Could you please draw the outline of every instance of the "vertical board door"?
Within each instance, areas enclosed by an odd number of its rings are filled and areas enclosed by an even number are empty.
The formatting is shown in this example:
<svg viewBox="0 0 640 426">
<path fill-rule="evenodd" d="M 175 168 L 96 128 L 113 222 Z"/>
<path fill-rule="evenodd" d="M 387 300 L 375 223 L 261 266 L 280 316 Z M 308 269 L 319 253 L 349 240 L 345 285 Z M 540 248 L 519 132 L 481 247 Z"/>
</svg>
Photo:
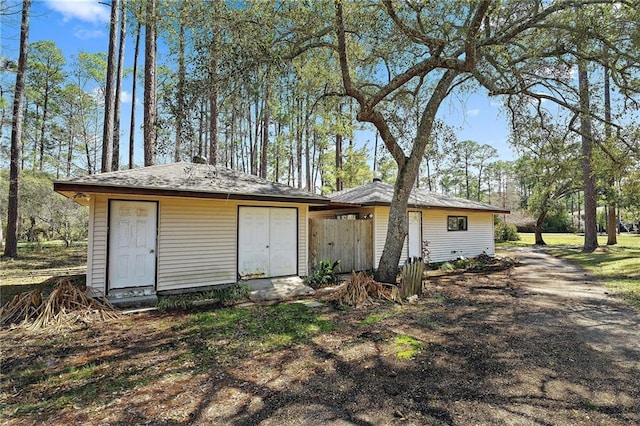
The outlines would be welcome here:
<svg viewBox="0 0 640 426">
<path fill-rule="evenodd" d="M 422 216 L 421 212 L 410 211 L 408 214 L 408 220 L 409 224 L 408 229 L 408 258 L 418 257 L 422 257 Z"/>
<path fill-rule="evenodd" d="M 115 289 L 128 287 L 155 286 L 156 252 L 157 203 L 153 202 L 123 201 L 110 201 L 109 255 L 109 289 Z"/>
<path fill-rule="evenodd" d="M 240 207 L 238 225 L 238 273 L 243 278 L 262 278 L 287 275 L 295 275 L 297 271 L 297 228 L 296 223 L 297 211 L 293 208 Z"/>
</svg>

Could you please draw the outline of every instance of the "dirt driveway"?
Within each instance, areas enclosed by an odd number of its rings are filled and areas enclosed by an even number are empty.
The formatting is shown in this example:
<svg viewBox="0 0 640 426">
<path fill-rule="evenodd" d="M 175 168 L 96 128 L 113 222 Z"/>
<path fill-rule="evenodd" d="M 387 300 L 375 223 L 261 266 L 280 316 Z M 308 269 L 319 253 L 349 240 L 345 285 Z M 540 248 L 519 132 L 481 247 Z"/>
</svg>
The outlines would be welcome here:
<svg viewBox="0 0 640 426">
<path fill-rule="evenodd" d="M 528 293 L 528 303 L 553 312 L 555 307 L 558 311 L 551 320 L 554 324 L 576 328 L 583 343 L 604 354 L 609 355 L 614 363 L 631 368 L 640 369 L 640 312 L 622 304 L 580 267 L 549 255 L 545 249 L 525 249 L 510 249 L 511 254 L 520 260 L 521 264 L 516 270 L 517 279 Z"/>
<path fill-rule="evenodd" d="M 0 330 L 5 378 L 0 385 L 0 424 L 203 425 L 634 425 L 640 424 L 640 314 L 609 295 L 583 271 L 539 250 L 521 249 L 511 251 L 521 264 L 501 272 L 452 274 L 430 282 L 428 296 L 411 305 L 382 304 L 351 310 L 332 307 L 288 309 L 288 324 L 268 339 L 284 339 L 303 329 L 306 337 L 294 344 L 261 351 L 264 340 L 249 339 L 241 321 L 256 327 L 253 316 L 269 321 L 269 311 L 259 308 L 231 321 L 221 334 L 220 318 L 234 314 L 209 311 L 190 313 L 146 313 L 104 326 L 83 327 L 55 340 Z"/>
</svg>

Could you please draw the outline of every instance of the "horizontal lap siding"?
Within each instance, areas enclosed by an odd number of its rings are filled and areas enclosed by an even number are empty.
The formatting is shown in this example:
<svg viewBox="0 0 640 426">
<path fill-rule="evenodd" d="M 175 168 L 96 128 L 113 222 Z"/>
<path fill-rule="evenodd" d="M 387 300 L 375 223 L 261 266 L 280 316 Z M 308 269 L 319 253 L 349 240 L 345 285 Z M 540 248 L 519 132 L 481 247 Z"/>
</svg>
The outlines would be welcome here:
<svg viewBox="0 0 640 426">
<path fill-rule="evenodd" d="M 105 282 L 106 284 L 107 246 L 107 213 L 108 205 L 106 196 L 97 196 L 93 202 L 93 211 L 92 226 L 89 230 L 91 233 L 91 241 L 92 247 L 87 250 L 91 252 L 88 261 L 88 285 L 95 293 L 104 294 L 106 289 Z"/>
<path fill-rule="evenodd" d="M 474 257 L 484 253 L 491 255 L 495 254 L 493 226 L 493 213 L 453 211 L 423 210 L 423 239 L 429 242 L 428 248 L 430 253 L 429 258 L 433 263 L 455 259 L 461 256 L 468 257 Z M 447 216 L 468 216 L 468 231 L 447 231 Z"/>
<path fill-rule="evenodd" d="M 160 202 L 160 210 L 158 240 L 158 260 L 157 291 L 181 289 L 236 282 L 237 218 L 237 203 L 227 201 L 169 198 L 162 198 Z"/>
<path fill-rule="evenodd" d="M 298 209 L 298 276 L 307 276 L 308 274 L 307 268 L 308 258 L 308 206 L 302 204 Z"/>
<path fill-rule="evenodd" d="M 387 234 L 389 219 L 390 207 L 375 207 L 374 216 L 374 268 L 378 268 L 380 258 L 384 249 Z M 405 239 L 400 258 L 399 264 L 403 264 L 407 257 L 407 240 Z"/>
<path fill-rule="evenodd" d="M 158 201 L 157 284 L 157 291 L 175 290 L 222 284 L 235 283 L 237 279 L 237 217 L 238 205 L 265 207 L 294 207 L 298 209 L 298 257 L 299 275 L 307 275 L 307 254 L 308 244 L 307 227 L 308 205 L 290 203 L 276 204 L 265 202 L 239 202 L 235 200 L 214 200 L 166 197 L 158 198 L 152 197 L 110 194 L 96 194 L 93 198 L 93 224 L 90 230 L 93 243 L 90 249 L 90 264 L 88 265 L 91 287 L 100 292 L 104 292 L 106 286 L 108 199 L 147 201 Z"/>
</svg>

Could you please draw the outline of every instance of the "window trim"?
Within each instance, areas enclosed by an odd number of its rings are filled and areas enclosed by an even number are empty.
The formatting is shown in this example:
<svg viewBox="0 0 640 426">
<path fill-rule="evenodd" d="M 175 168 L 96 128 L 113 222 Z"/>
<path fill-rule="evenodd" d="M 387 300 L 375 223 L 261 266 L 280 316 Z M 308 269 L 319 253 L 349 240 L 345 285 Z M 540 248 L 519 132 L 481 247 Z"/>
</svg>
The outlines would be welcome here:
<svg viewBox="0 0 640 426">
<path fill-rule="evenodd" d="M 448 215 L 447 218 L 447 230 L 452 232 L 463 231 L 468 231 L 468 216 L 458 216 Z M 452 220 L 455 220 L 455 228 L 451 226 L 452 224 Z M 460 228 L 462 222 L 464 226 Z"/>
</svg>

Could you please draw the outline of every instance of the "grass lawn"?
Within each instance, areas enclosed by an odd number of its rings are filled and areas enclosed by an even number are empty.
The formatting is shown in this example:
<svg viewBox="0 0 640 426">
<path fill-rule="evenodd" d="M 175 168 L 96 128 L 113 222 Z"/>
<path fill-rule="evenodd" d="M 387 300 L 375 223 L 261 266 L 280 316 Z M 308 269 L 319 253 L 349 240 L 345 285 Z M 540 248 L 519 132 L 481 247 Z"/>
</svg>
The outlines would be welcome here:
<svg viewBox="0 0 640 426">
<path fill-rule="evenodd" d="M 640 307 L 640 235 L 622 234 L 618 236 L 618 244 L 614 246 L 606 246 L 606 236 L 599 236 L 598 240 L 602 246 L 592 253 L 584 253 L 580 251 L 584 240 L 584 236 L 573 234 L 550 234 L 543 234 L 544 241 L 552 248 L 551 253 L 580 265 L 593 274 L 611 290 L 619 294 L 631 304 Z M 534 233 L 520 233 L 521 240 L 516 242 L 500 243 L 496 247 L 532 246 L 534 242 Z"/>
</svg>

